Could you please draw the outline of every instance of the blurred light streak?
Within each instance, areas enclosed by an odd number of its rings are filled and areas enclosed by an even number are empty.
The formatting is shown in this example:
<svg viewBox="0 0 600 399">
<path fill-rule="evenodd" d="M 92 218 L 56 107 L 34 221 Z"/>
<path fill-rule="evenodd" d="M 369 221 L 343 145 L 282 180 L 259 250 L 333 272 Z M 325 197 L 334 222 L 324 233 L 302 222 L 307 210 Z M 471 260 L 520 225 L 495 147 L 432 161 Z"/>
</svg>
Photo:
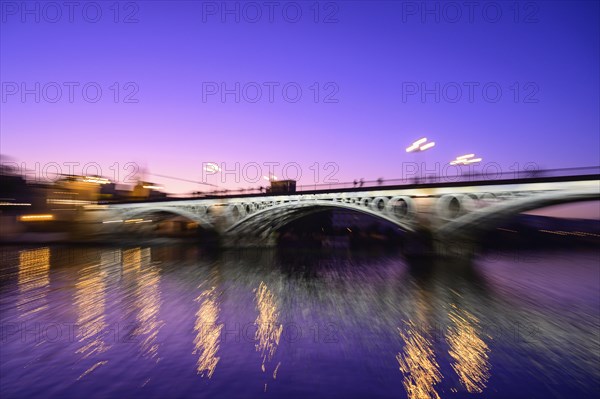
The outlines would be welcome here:
<svg viewBox="0 0 600 399">
<path fill-rule="evenodd" d="M 441 381 L 442 376 L 432 348 L 432 344 L 429 340 L 415 325 L 412 321 L 404 322 L 407 328 L 405 333 L 402 329 L 398 328 L 399 334 L 405 342 L 404 353 L 398 353 L 396 358 L 400 366 L 400 369 L 404 376 L 403 384 L 409 399 L 427 399 L 432 398 L 437 399 L 441 398 L 433 386 Z"/>
<path fill-rule="evenodd" d="M 214 286 L 211 289 L 203 291 L 195 300 L 202 303 L 196 314 L 196 322 L 194 328 L 196 332 L 196 336 L 194 340 L 194 349 L 193 354 L 199 354 L 197 362 L 197 373 L 204 377 L 211 378 L 221 357 L 216 357 L 220 344 L 220 334 L 224 324 L 217 324 L 219 308 Z"/>
<path fill-rule="evenodd" d="M 487 345 L 478 335 L 478 319 L 470 313 L 463 310 L 459 310 L 455 304 L 451 304 L 451 310 L 449 314 L 449 318 L 452 323 L 447 330 L 446 340 L 449 345 L 449 354 L 454 360 L 451 365 L 454 370 L 458 375 L 462 385 L 466 388 L 469 393 L 482 393 L 490 376 L 489 349 Z"/>
<path fill-rule="evenodd" d="M 82 179 L 83 183 L 84 182 L 102 184 L 106 184 L 110 183 L 110 180 L 106 178 L 96 177 L 92 176 L 92 177 L 87 176 Z"/>
<path fill-rule="evenodd" d="M 283 329 L 283 324 L 277 324 L 279 313 L 277 307 L 276 299 L 265 283 L 261 281 L 260 285 L 256 291 L 256 303 L 258 314 L 255 324 L 257 327 L 255 338 L 258 342 L 256 345 L 256 351 L 261 353 L 262 361 L 261 369 L 266 372 L 265 363 L 271 360 L 278 346 Z"/>
<path fill-rule="evenodd" d="M 51 214 L 40 214 L 38 215 L 23 215 L 19 217 L 19 220 L 24 221 L 44 221 L 53 220 L 54 216 Z"/>
<path fill-rule="evenodd" d="M 18 282 L 19 296 L 17 302 L 17 307 L 23 316 L 38 312 L 47 308 L 48 306 L 46 298 L 50 282 L 49 278 L 50 260 L 50 249 L 46 247 L 32 250 L 24 250 L 19 252 L 19 261 Z"/>
<path fill-rule="evenodd" d="M 151 252 L 150 248 L 139 248 L 123 251 L 123 270 L 129 273 L 134 273 L 135 279 L 135 292 L 134 294 L 136 311 L 136 327 L 133 332 L 134 336 L 142 337 L 140 344 L 140 351 L 142 356 L 159 362 L 158 354 L 159 344 L 157 339 L 160 330 L 165 323 L 158 318 L 161 303 L 160 276 L 158 268 L 151 264 Z"/>
<path fill-rule="evenodd" d="M 78 205 L 88 205 L 95 204 L 95 201 L 82 200 L 62 199 L 47 199 L 47 203 L 50 204 L 57 204 Z"/>
<path fill-rule="evenodd" d="M 434 146 L 435 146 L 436 143 L 434 142 L 431 142 L 427 143 L 420 147 L 419 149 L 422 151 L 426 150 Z"/>
<path fill-rule="evenodd" d="M 592 233 L 576 231 L 572 231 L 572 232 L 556 230 L 556 231 L 540 229 L 540 232 L 552 234 L 566 236 L 564 235 L 584 237 L 588 236 L 591 237 L 600 237 L 600 235 Z"/>
<path fill-rule="evenodd" d="M 110 346 L 104 341 L 103 335 L 107 327 L 104 313 L 105 311 L 105 297 L 106 285 L 105 281 L 106 273 L 99 270 L 99 264 L 95 263 L 83 267 L 80 271 L 80 275 L 75 287 L 76 291 L 75 296 L 75 304 L 77 311 L 77 330 L 76 334 L 78 341 L 83 345 L 75 352 L 83 355 L 83 358 L 87 358 L 92 355 L 105 352 Z"/>
</svg>

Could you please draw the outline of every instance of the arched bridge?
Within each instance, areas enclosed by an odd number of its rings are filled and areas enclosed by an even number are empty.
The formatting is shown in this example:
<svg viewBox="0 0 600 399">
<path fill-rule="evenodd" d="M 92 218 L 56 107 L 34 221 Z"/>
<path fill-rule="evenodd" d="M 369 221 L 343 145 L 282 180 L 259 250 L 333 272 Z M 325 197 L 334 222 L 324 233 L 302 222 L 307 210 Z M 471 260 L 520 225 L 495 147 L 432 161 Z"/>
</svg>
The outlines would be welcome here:
<svg viewBox="0 0 600 399">
<path fill-rule="evenodd" d="M 406 232 L 414 232 L 426 228 L 437 239 L 473 238 L 486 229 L 494 227 L 503 219 L 524 211 L 567 202 L 598 199 L 600 190 L 600 174 L 585 175 L 442 183 L 436 183 L 304 191 L 291 194 L 250 194 L 235 196 L 217 196 L 189 199 L 171 199 L 158 201 L 109 204 L 99 217 L 105 222 L 111 221 L 115 222 L 140 219 L 159 212 L 165 212 L 179 215 L 219 234 L 227 245 L 268 245 L 275 242 L 276 232 L 285 225 L 301 217 L 329 209 L 343 209 L 363 213 L 394 224 Z M 118 222 L 111 227 L 118 229 Z"/>
</svg>

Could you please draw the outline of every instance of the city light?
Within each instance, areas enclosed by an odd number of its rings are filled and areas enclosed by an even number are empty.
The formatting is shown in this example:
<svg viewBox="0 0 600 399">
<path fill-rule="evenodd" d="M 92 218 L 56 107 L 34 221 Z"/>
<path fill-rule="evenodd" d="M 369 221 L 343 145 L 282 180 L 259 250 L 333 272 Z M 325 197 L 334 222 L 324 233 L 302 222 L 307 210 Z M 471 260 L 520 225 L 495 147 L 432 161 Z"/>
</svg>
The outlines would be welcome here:
<svg viewBox="0 0 600 399">
<path fill-rule="evenodd" d="M 85 176 L 82 181 L 84 182 L 102 184 L 106 184 L 110 183 L 110 180 L 108 179 L 96 176 Z"/>
<path fill-rule="evenodd" d="M 51 214 L 40 214 L 36 215 L 23 215 L 19 217 L 19 220 L 26 222 L 33 221 L 44 221 L 53 220 L 54 216 Z"/>
<path fill-rule="evenodd" d="M 0 206 L 31 206 L 31 203 L 20 203 L 4 202 L 0 202 Z"/>
</svg>

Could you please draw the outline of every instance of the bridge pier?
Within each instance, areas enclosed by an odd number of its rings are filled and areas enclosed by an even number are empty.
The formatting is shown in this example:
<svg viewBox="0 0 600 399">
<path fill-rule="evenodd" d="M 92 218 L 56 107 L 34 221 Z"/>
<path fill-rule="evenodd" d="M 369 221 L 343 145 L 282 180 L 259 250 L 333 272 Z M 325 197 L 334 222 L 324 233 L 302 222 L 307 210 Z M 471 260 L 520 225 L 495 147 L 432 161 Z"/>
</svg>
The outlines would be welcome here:
<svg viewBox="0 0 600 399">
<path fill-rule="evenodd" d="M 264 248 L 275 247 L 277 244 L 277 235 L 274 233 L 270 233 L 265 235 L 252 235 L 230 234 L 223 234 L 220 241 L 223 248 Z"/>
<path fill-rule="evenodd" d="M 444 237 L 436 236 L 433 240 L 433 246 L 436 256 L 442 258 L 450 258 L 469 259 L 475 256 L 480 247 L 474 239 L 463 237 Z"/>
</svg>

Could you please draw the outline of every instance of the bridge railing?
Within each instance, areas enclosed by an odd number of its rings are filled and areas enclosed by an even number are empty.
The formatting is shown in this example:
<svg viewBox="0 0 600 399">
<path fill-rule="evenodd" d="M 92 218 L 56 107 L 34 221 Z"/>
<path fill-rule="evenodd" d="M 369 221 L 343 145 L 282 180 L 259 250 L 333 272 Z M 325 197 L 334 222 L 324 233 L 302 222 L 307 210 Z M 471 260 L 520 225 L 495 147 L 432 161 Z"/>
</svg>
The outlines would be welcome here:
<svg viewBox="0 0 600 399">
<path fill-rule="evenodd" d="M 475 182 L 499 180 L 512 180 L 527 179 L 549 177 L 563 177 L 581 175 L 591 175 L 600 173 L 600 166 L 595 167 L 584 167 L 542 170 L 533 168 L 525 170 L 502 172 L 492 169 L 486 173 L 468 173 L 440 175 L 436 175 L 429 173 L 423 173 L 421 176 L 413 175 L 403 178 L 370 180 L 366 181 L 359 180 L 351 182 L 330 183 L 301 185 L 296 187 L 297 191 L 305 191 L 328 190 L 358 188 L 376 188 L 382 186 L 395 186 L 421 184 L 452 183 L 453 182 Z"/>
<path fill-rule="evenodd" d="M 471 182 L 479 185 L 483 182 L 500 181 L 515 183 L 521 180 L 528 181 L 540 179 L 540 182 L 550 178 L 567 178 L 571 176 L 596 176 L 600 174 L 600 166 L 593 167 L 583 167 L 539 170 L 535 169 L 512 171 L 501 173 L 493 171 L 486 173 L 463 173 L 459 175 L 442 175 L 424 174 L 420 176 L 411 176 L 403 178 L 368 180 L 358 180 L 350 182 L 339 182 L 297 185 L 295 193 L 344 190 L 355 190 L 376 189 L 388 187 L 417 187 L 448 183 L 467 183 Z M 116 201 L 101 201 L 105 203 L 154 202 L 167 201 L 178 199 L 220 198 L 225 197 L 258 196 L 269 195 L 265 186 L 247 189 L 219 189 L 211 191 L 196 192 L 190 195 L 152 199 L 137 201 L 126 200 Z M 279 193 L 284 195 L 289 193 Z"/>
<path fill-rule="evenodd" d="M 309 192 L 316 191 L 378 188 L 388 186 L 398 186 L 409 185 L 472 182 L 531 179 L 540 178 L 562 177 L 600 174 L 600 166 L 593 167 L 583 167 L 541 170 L 543 169 L 532 168 L 516 171 L 500 172 L 491 168 L 487 173 L 468 173 L 440 175 L 425 173 L 419 176 L 413 175 L 404 178 L 367 180 L 357 180 L 350 182 L 339 182 L 297 185 L 296 192 Z M 254 189 L 224 190 L 218 190 L 199 193 L 195 196 L 226 196 L 250 194 L 258 195 L 266 192 L 266 187 L 259 187 Z"/>
</svg>

